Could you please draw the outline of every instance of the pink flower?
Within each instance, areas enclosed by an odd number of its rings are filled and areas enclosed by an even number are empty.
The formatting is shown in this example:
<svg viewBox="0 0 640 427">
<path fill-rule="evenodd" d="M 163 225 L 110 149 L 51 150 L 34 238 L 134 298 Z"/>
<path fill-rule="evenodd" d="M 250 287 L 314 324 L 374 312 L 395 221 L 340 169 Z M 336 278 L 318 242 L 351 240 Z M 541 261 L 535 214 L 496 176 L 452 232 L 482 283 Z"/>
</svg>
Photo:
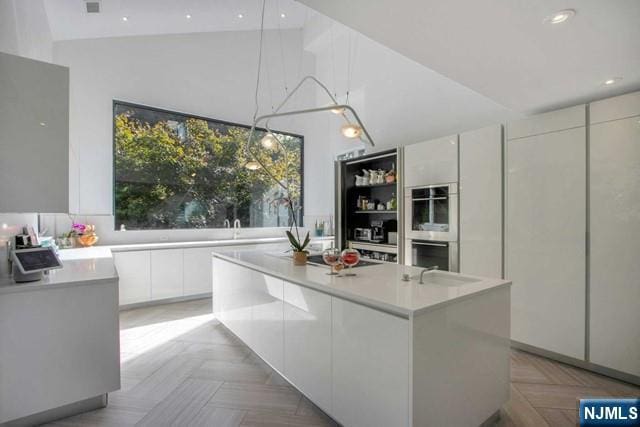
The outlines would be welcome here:
<svg viewBox="0 0 640 427">
<path fill-rule="evenodd" d="M 73 223 L 72 225 L 72 229 L 78 233 L 81 234 L 86 230 L 86 226 L 85 224 L 77 223 Z"/>
</svg>

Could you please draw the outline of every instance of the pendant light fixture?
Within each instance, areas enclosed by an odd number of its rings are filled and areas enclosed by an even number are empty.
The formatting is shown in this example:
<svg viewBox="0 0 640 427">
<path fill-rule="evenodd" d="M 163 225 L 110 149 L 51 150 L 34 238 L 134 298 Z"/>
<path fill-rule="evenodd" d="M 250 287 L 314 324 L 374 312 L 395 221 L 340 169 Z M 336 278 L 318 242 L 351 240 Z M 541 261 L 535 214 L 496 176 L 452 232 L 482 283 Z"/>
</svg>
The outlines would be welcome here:
<svg viewBox="0 0 640 427">
<path fill-rule="evenodd" d="M 277 144 L 277 140 L 275 136 L 270 132 L 269 132 L 265 134 L 265 135 L 261 140 L 261 144 L 263 148 L 270 150 L 274 148 Z"/>
<path fill-rule="evenodd" d="M 347 138 L 353 139 L 354 138 L 358 138 L 361 136 L 362 132 L 362 127 L 358 126 L 357 124 L 347 123 L 341 127 L 341 133 Z"/>
<path fill-rule="evenodd" d="M 277 147 L 286 153 L 286 148 L 277 135 L 269 128 L 270 119 L 328 111 L 343 117 L 346 123 L 341 126 L 341 133 L 346 137 L 352 139 L 359 138 L 374 147 L 373 140 L 354 108 L 347 104 L 339 104 L 328 88 L 315 77 L 310 75 L 303 77 L 293 90 L 287 93 L 282 102 L 269 114 L 258 116 L 258 97 L 260 81 L 260 74 L 262 59 L 264 24 L 265 1 L 263 0 L 262 9 L 262 18 L 260 32 L 260 40 L 258 56 L 258 68 L 255 92 L 255 109 L 253 121 L 246 146 L 247 157 L 251 160 L 246 163 L 245 167 L 250 170 L 256 170 L 261 169 L 288 193 L 290 191 L 285 184 L 279 180 L 275 176 L 262 162 L 253 150 L 255 130 L 262 121 L 267 132 L 260 140 L 260 146 L 265 149 L 272 149 Z M 330 101 L 329 105 L 319 107 L 286 111 L 281 111 L 304 84 L 308 82 L 317 85 L 326 94 Z"/>
<path fill-rule="evenodd" d="M 245 165 L 246 169 L 253 171 L 260 169 L 261 167 L 260 163 L 256 162 L 258 161 L 248 161 Z"/>
</svg>

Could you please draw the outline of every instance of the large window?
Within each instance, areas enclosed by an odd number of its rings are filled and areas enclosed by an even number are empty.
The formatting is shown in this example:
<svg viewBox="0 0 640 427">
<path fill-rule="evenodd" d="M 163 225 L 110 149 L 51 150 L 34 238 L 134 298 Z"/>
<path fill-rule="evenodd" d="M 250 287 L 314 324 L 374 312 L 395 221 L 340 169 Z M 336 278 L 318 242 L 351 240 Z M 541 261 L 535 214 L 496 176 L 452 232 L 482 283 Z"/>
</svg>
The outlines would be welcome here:
<svg viewBox="0 0 640 427">
<path fill-rule="evenodd" d="M 260 159 L 278 179 L 290 188 L 294 209 L 290 209 L 283 190 L 262 169 L 250 170 L 245 166 L 249 160 L 245 148 L 250 127 L 242 125 L 114 101 L 114 172 L 115 226 L 129 230 L 142 229 L 215 228 L 224 227 L 239 219 L 243 227 L 273 227 L 290 226 L 294 214 L 301 225 L 302 211 L 301 205 L 303 184 L 302 157 L 304 140 L 302 136 L 282 133 L 277 134 L 286 149 L 278 147 L 268 150 L 255 143 Z M 257 140 L 265 134 L 262 129 L 257 135 Z"/>
</svg>

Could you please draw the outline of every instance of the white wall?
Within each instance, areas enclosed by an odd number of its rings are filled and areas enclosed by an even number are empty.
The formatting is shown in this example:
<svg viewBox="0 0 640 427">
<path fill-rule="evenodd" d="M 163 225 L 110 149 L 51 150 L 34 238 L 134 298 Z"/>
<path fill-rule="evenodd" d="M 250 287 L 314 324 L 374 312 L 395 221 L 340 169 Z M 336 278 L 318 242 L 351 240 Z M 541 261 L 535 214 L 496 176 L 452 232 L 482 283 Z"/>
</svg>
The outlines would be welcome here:
<svg viewBox="0 0 640 427">
<path fill-rule="evenodd" d="M 377 149 L 388 149 L 478 128 L 516 118 L 518 114 L 458 83 L 441 75 L 369 38 L 323 15 L 318 14 L 305 26 L 305 48 L 314 54 L 316 59 L 315 75 L 329 86 L 330 91 L 335 92 L 341 102 L 345 102 L 345 94 L 349 91 L 349 102 L 356 110 L 374 139 Z M 354 147 L 354 141 L 342 138 L 337 127 L 331 131 L 333 148 L 337 153 Z"/>
<path fill-rule="evenodd" d="M 52 61 L 52 41 L 50 29 L 44 5 L 44 0 L 0 0 L 0 51 L 48 62 Z"/>
<path fill-rule="evenodd" d="M 112 101 L 116 99 L 245 124 L 251 124 L 254 108 L 254 93 L 257 61 L 258 31 L 110 38 L 54 42 L 54 61 L 70 67 L 70 143 L 72 160 L 70 175 L 70 212 L 99 225 L 99 233 L 109 241 L 157 239 L 154 232 L 129 233 L 127 237 L 113 233 L 112 142 Z M 305 116 L 298 118 L 287 118 L 271 123 L 275 129 L 303 134 L 305 138 L 305 217 L 308 222 L 316 216 L 325 216 L 333 213 L 331 191 L 333 184 L 331 155 L 323 144 L 328 131 L 317 118 Z M 301 30 L 283 30 L 281 36 L 275 31 L 266 31 L 260 99 L 261 115 L 268 112 L 284 98 L 285 81 L 289 91 L 306 71 L 315 69 L 313 56 L 303 52 Z M 315 91 L 310 87 L 292 102 L 291 107 L 315 106 Z M 217 231 L 195 231 L 196 237 L 205 233 L 211 238 Z M 185 232 L 164 233 L 170 239 Z"/>
</svg>

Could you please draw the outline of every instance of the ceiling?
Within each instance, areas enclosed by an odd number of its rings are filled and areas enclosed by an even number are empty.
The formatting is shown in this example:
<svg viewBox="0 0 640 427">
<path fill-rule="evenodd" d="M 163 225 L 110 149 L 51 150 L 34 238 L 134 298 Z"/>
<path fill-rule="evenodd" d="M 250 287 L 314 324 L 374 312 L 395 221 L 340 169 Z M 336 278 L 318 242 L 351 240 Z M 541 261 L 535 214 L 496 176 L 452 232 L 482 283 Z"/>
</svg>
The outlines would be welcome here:
<svg viewBox="0 0 640 427">
<path fill-rule="evenodd" d="M 523 113 L 540 112 L 640 89 L 640 0 L 603 0 L 446 0 L 301 0 L 299 1 L 417 62 L 479 93 L 512 110 Z M 566 8 L 574 8 L 577 14 L 565 23 L 553 25 L 542 23 L 546 16 Z M 612 77 L 623 77 L 620 82 L 607 87 L 601 83 Z"/>
<path fill-rule="evenodd" d="M 511 120 L 521 116 L 492 100 L 332 20 L 319 14 L 305 26 L 305 49 L 315 56 L 315 75 L 344 103 L 346 92 L 350 92 L 349 103 L 355 108 L 369 130 L 379 149 L 404 145 L 461 132 Z M 341 138 L 343 143 L 337 143 L 338 152 L 347 150 L 353 146 L 353 141 Z M 332 135 L 340 136 L 337 123 Z M 318 101 L 328 100 L 324 94 L 319 94 Z"/>
<path fill-rule="evenodd" d="M 101 12 L 96 14 L 86 13 L 85 0 L 44 0 L 53 41 L 94 38 L 203 32 L 256 30 L 260 28 L 260 19 L 262 0 L 99 0 Z M 269 0 L 265 15 L 265 29 L 280 29 L 302 28 L 309 15 L 314 13 L 310 9 L 291 0 Z"/>
</svg>

